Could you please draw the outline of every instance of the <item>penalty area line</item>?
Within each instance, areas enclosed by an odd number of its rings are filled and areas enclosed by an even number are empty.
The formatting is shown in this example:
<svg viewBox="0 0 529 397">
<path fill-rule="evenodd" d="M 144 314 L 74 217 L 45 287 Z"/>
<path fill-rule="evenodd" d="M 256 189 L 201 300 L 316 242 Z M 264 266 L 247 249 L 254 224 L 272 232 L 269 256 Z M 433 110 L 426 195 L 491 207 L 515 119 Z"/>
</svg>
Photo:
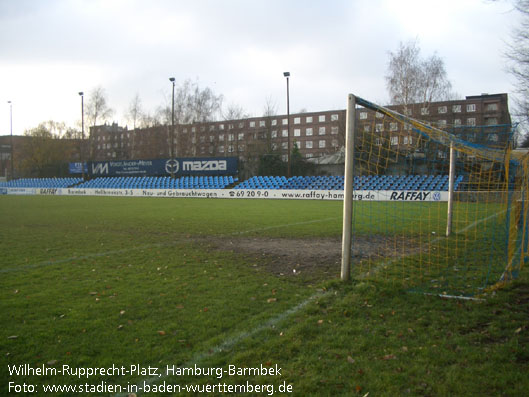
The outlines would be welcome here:
<svg viewBox="0 0 529 397">
<path fill-rule="evenodd" d="M 329 218 L 325 218 L 319 219 L 293 223 L 276 225 L 267 227 L 253 229 L 231 233 L 230 235 L 237 235 L 250 233 L 270 230 L 284 228 L 294 226 L 303 225 L 322 222 L 341 219 L 343 218 L 339 217 L 331 217 Z"/>
<path fill-rule="evenodd" d="M 253 336 L 266 329 L 272 328 L 287 318 L 301 310 L 316 298 L 322 297 L 328 294 L 330 290 L 320 291 L 315 293 L 296 305 L 274 317 L 266 321 L 262 324 L 248 331 L 243 331 L 227 338 L 221 343 L 205 351 L 198 352 L 189 360 L 180 366 L 179 369 L 188 368 L 199 363 L 203 360 L 214 355 L 228 350 L 243 341 Z M 142 394 L 141 387 L 145 385 L 150 385 L 169 376 L 167 373 L 158 376 L 147 378 L 137 384 L 138 390 L 136 393 L 137 395 Z M 127 396 L 129 393 L 119 393 L 114 396 L 118 397 Z"/>
<path fill-rule="evenodd" d="M 117 255 L 139 250 L 151 248 L 172 246 L 175 243 L 158 243 L 123 249 L 92 253 L 84 255 L 54 260 L 49 260 L 31 264 L 16 266 L 0 269 L 0 274 L 14 272 L 41 267 L 49 266 L 66 263 L 78 260 L 82 260 L 112 255 Z M 276 229 L 300 225 L 316 223 L 340 219 L 340 217 L 332 217 L 330 218 L 326 218 L 300 222 L 277 225 L 263 228 L 251 229 L 232 233 L 229 235 L 238 235 L 256 232 Z"/>
<path fill-rule="evenodd" d="M 16 267 L 12 267 L 0 269 L 0 273 L 7 273 L 36 268 L 40 267 L 49 266 L 87 259 L 96 258 L 112 255 L 121 254 L 139 250 L 160 247 L 166 246 L 168 244 L 152 244 L 129 248 L 125 249 L 108 251 L 88 254 L 80 256 L 76 256 L 62 259 L 45 261 L 32 264 L 25 265 L 21 265 Z"/>
</svg>

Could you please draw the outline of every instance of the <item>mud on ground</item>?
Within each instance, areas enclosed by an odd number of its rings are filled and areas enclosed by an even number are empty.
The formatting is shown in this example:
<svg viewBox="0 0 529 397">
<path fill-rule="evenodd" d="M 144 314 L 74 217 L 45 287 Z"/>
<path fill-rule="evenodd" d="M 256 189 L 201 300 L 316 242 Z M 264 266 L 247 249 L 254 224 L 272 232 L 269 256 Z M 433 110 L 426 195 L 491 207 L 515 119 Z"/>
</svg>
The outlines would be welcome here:
<svg viewBox="0 0 529 397">
<path fill-rule="evenodd" d="M 308 280 L 315 279 L 336 278 L 340 275 L 341 257 L 341 238 L 299 238 L 295 239 L 262 237 L 209 237 L 207 243 L 210 249 L 232 252 L 248 256 L 258 266 L 272 273 L 282 276 L 300 276 Z M 353 246 L 353 263 L 369 259 L 376 260 L 400 256 L 395 249 L 395 237 L 373 236 L 355 236 Z M 406 244 L 408 253 L 412 253 L 414 244 L 410 241 L 398 241 L 399 246 Z"/>
</svg>

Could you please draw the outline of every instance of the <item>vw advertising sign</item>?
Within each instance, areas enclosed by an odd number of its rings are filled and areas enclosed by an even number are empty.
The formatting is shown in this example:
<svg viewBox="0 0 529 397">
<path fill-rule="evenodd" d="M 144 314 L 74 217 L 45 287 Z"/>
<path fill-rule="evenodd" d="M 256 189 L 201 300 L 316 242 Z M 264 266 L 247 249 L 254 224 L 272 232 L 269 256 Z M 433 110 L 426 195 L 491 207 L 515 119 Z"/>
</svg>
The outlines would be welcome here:
<svg viewBox="0 0 529 397">
<path fill-rule="evenodd" d="M 237 174 L 238 170 L 238 159 L 235 157 L 222 157 L 220 158 L 185 158 L 165 159 L 143 160 L 130 160 L 114 161 L 92 162 L 88 163 L 88 173 L 92 176 L 155 176 L 174 175 L 178 176 L 195 175 L 230 175 Z"/>
</svg>

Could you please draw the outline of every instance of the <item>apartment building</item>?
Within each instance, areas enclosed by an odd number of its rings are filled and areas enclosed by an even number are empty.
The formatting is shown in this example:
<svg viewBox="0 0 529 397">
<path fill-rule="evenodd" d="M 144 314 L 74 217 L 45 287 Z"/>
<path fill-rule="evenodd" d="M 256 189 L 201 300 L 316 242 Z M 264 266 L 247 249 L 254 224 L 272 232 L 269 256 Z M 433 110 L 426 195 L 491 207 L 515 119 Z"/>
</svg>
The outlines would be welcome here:
<svg viewBox="0 0 529 397">
<path fill-rule="evenodd" d="M 449 131 L 467 142 L 492 146 L 504 147 L 511 131 L 511 120 L 508 108 L 508 99 L 507 94 L 483 94 L 478 96 L 468 96 L 463 100 L 457 100 L 420 104 L 413 104 L 406 106 L 388 106 L 388 108 L 415 119 L 423 121 L 432 126 Z M 392 146 L 403 147 L 413 144 L 409 125 L 402 125 L 394 121 L 385 121 L 383 115 L 368 109 L 359 108 L 357 112 L 358 127 L 360 131 L 369 131 L 373 129 L 382 136 L 388 137 Z"/>
<path fill-rule="evenodd" d="M 99 161 L 118 159 L 143 159 L 177 157 L 237 156 L 243 162 L 267 153 L 277 153 L 286 161 L 287 157 L 289 128 L 292 146 L 296 145 L 304 158 L 308 159 L 334 153 L 345 144 L 345 110 L 324 111 L 290 114 L 290 121 L 286 115 L 255 117 L 239 120 L 232 120 L 176 125 L 173 131 L 171 126 L 158 126 L 149 128 L 130 130 L 117 124 L 97 126 L 90 129 L 90 160 Z M 503 144 L 508 137 L 500 132 L 507 130 L 496 126 L 511 124 L 507 93 L 489 95 L 467 96 L 465 99 L 404 106 L 388 106 L 393 110 L 457 134 L 464 140 L 493 146 Z M 356 113 L 358 131 L 373 129 L 390 140 L 391 146 L 404 151 L 414 142 L 408 126 L 386 120 L 377 112 L 359 107 Z"/>
</svg>

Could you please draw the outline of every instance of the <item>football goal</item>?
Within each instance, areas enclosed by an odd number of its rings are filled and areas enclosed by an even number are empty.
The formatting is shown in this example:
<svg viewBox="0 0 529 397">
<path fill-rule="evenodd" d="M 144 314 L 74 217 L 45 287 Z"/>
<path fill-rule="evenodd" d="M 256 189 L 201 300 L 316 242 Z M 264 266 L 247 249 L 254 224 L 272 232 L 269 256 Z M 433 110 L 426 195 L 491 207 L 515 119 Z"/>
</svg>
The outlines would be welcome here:
<svg viewBox="0 0 529 397">
<path fill-rule="evenodd" d="M 508 125 L 477 126 L 461 120 L 462 116 L 447 109 L 443 119 L 421 121 L 421 116 L 438 110 L 418 105 L 387 108 L 349 94 L 346 125 L 346 155 L 341 277 L 345 280 L 351 277 L 358 279 L 382 278 L 417 290 L 447 295 L 475 295 L 496 287 L 516 277 L 528 255 L 528 156 L 513 149 L 514 126 Z M 378 249 L 365 249 L 370 244 Z"/>
</svg>

